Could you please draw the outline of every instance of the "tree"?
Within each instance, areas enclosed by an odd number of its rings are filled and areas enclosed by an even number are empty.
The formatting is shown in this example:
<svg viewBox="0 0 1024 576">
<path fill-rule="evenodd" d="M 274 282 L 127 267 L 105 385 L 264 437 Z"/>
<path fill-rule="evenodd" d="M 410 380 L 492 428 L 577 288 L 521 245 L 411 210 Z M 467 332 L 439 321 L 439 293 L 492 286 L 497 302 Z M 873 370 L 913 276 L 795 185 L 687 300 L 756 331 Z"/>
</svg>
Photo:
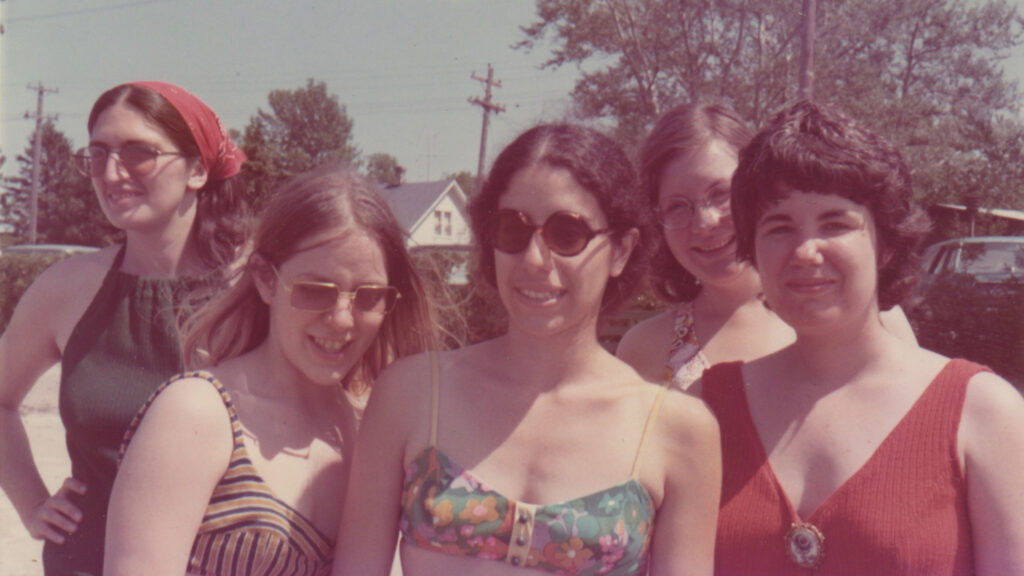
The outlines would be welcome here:
<svg viewBox="0 0 1024 576">
<path fill-rule="evenodd" d="M 1001 0 L 970 2 L 962 0 L 819 0 L 815 64 L 815 96 L 818 101 L 832 102 L 897 144 L 906 156 L 920 185 L 928 189 L 946 181 L 946 170 L 962 158 L 1000 158 L 1012 156 L 1013 135 L 1021 129 L 1014 113 L 1022 100 L 1020 90 L 1005 78 L 1000 62 L 1024 42 L 1024 22 L 1016 8 Z M 715 101 L 730 105 L 755 125 L 763 124 L 776 110 L 797 98 L 801 17 L 792 0 L 725 0 L 713 2 L 654 0 L 537 0 L 537 20 L 522 28 L 525 38 L 516 46 L 528 50 L 545 43 L 553 48 L 545 67 L 577 66 L 581 72 L 572 93 L 575 113 L 580 119 L 608 122 L 621 144 L 633 148 L 657 116 L 678 102 Z M 1024 180 L 1001 182 L 1000 189 L 1020 190 Z M 941 194 L 951 201 L 964 192 L 946 187 Z"/>
<path fill-rule="evenodd" d="M 384 185 L 396 185 L 400 184 L 404 173 L 404 169 L 395 157 L 386 153 L 374 153 L 367 158 L 366 167 L 367 176 L 371 179 Z"/>
<path fill-rule="evenodd" d="M 46 120 L 41 124 L 40 188 L 38 203 L 37 242 L 44 243 L 106 245 L 118 236 L 119 232 L 108 223 L 99 206 L 89 180 L 78 173 L 74 166 L 72 144 L 55 126 L 52 121 Z M 13 228 L 13 235 L 15 242 L 27 242 L 29 238 L 33 159 L 34 133 L 29 136 L 29 144 L 23 154 L 17 156 L 20 176 L 5 178 L 5 193 L 0 204 L 0 218 Z"/>
<path fill-rule="evenodd" d="M 272 90 L 268 96 L 269 112 L 259 108 L 243 132 L 241 146 L 249 158 L 244 167 L 249 188 L 250 200 L 254 206 L 259 206 L 270 192 L 283 181 L 292 176 L 328 162 L 344 163 L 358 168 L 360 152 L 352 140 L 353 121 L 348 117 L 345 106 L 340 103 L 336 95 L 329 94 L 325 83 L 310 78 L 304 87 L 293 90 Z"/>
<path fill-rule="evenodd" d="M 456 181 L 465 194 L 467 198 L 472 198 L 476 192 L 476 176 L 467 171 L 461 171 L 454 173 L 447 173 L 442 177 L 445 179 L 452 179 Z"/>
</svg>

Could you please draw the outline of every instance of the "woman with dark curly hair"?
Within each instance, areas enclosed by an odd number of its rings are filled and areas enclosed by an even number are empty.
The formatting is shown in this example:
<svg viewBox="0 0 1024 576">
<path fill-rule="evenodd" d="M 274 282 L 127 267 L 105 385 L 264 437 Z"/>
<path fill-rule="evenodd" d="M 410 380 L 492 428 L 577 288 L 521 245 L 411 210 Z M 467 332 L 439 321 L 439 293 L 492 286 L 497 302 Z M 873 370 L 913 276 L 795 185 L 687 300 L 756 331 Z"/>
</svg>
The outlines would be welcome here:
<svg viewBox="0 0 1024 576">
<path fill-rule="evenodd" d="M 904 574 L 1024 574 L 1024 493 L 1019 488 L 1024 469 L 1024 400 L 1012 386 L 980 365 L 937 355 L 883 328 L 879 314 L 904 298 L 914 283 L 919 244 L 928 228 L 927 218 L 913 202 L 910 172 L 896 149 L 833 109 L 802 102 L 782 112 L 742 150 L 731 190 L 739 256 L 757 265 L 768 305 L 796 332 L 796 342 L 772 354 L 746 363 L 719 364 L 704 373 L 702 396 L 718 417 L 723 437 L 723 489 L 715 559 L 716 574 L 819 575 Z"/>
<path fill-rule="evenodd" d="M 699 380 L 705 369 L 720 362 L 751 360 L 775 351 L 793 342 L 793 331 L 763 304 L 760 278 L 751 263 L 738 259 L 730 196 L 731 181 L 741 148 L 748 143 L 753 134 L 735 112 L 721 105 L 693 104 L 675 107 L 661 116 L 641 147 L 641 178 L 653 219 L 661 223 L 662 232 L 652 271 L 652 283 L 661 297 L 676 306 L 638 324 L 624 335 L 616 354 L 652 381 L 663 380 L 667 369 L 676 388 L 700 396 Z M 914 336 L 902 311 L 897 308 L 883 318 L 889 328 L 913 341 Z"/>
<path fill-rule="evenodd" d="M 246 156 L 230 139 L 214 112 L 195 96 L 176 86 L 160 82 L 138 82 L 118 86 L 99 96 L 88 119 L 89 145 L 76 155 L 78 170 L 91 179 L 100 207 L 110 223 L 124 232 L 125 242 L 59 262 L 45 271 L 22 297 L 0 342 L 0 481 L 32 537 L 45 540 L 43 556 L 45 574 L 99 574 L 102 570 L 106 510 L 116 470 L 117 447 L 132 417 L 161 381 L 183 369 L 177 337 L 177 311 L 185 295 L 201 285 L 218 285 L 240 254 L 248 225 L 242 197 L 245 188 L 238 175 Z M 41 374 L 56 362 L 61 362 L 60 409 L 72 466 L 71 475 L 52 496 L 38 474 L 17 408 Z"/>
<path fill-rule="evenodd" d="M 398 361 L 381 375 L 367 410 L 356 449 L 333 574 L 388 575 L 399 532 L 403 574 L 474 574 L 493 576 L 527 573 L 632 575 L 710 574 L 720 475 L 717 429 L 709 411 L 695 399 L 646 382 L 601 346 L 596 335 L 599 314 L 627 298 L 641 275 L 652 238 L 630 160 L 614 142 L 594 130 L 566 124 L 540 125 L 522 134 L 499 154 L 483 187 L 469 209 L 478 245 L 480 275 L 497 289 L 510 318 L 506 335 L 459 350 Z"/>
</svg>

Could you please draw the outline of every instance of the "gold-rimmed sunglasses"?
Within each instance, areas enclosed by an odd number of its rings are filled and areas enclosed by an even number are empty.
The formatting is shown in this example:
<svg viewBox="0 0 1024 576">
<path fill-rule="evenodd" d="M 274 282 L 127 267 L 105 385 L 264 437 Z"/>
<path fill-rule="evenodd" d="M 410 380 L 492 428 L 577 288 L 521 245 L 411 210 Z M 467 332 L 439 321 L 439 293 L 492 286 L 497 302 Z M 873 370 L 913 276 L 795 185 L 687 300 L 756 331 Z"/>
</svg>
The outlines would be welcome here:
<svg viewBox="0 0 1024 576">
<path fill-rule="evenodd" d="M 361 285 L 353 291 L 345 291 L 334 283 L 305 281 L 296 281 L 289 284 L 284 280 L 275 266 L 270 265 L 280 283 L 290 295 L 290 303 L 292 307 L 301 310 L 321 312 L 333 309 L 341 298 L 349 301 L 352 311 L 385 315 L 390 312 L 401 297 L 400 292 L 394 286 L 371 285 Z"/>
</svg>

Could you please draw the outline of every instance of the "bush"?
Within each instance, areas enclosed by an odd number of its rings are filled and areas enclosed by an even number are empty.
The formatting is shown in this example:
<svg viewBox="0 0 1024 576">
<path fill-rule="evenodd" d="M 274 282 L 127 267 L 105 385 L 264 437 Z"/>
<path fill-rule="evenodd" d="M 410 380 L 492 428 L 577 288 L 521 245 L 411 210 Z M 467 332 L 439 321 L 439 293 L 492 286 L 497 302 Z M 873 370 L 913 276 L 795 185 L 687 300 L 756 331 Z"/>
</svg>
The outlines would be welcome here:
<svg viewBox="0 0 1024 576">
<path fill-rule="evenodd" d="M 471 266 L 471 253 L 463 249 L 433 248 L 418 248 L 412 252 L 412 259 L 434 308 L 442 346 L 448 350 L 490 339 L 503 334 L 507 327 L 507 313 L 495 290 L 485 282 L 478 280 Z M 459 280 L 464 274 L 469 282 L 463 283 Z"/>
<path fill-rule="evenodd" d="M 15 308 L 21 297 L 38 275 L 52 264 L 65 256 L 54 254 L 10 254 L 0 257 L 0 333 L 5 331 Z"/>
</svg>

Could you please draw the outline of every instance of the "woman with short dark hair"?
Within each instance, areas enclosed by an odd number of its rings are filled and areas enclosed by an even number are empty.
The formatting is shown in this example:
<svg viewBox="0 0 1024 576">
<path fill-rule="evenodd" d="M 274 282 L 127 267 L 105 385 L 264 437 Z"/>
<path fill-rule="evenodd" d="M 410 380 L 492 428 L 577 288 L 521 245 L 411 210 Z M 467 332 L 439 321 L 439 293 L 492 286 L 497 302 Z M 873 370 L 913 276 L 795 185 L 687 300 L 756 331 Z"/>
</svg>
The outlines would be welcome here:
<svg viewBox="0 0 1024 576">
<path fill-rule="evenodd" d="M 918 248 L 929 226 L 923 211 L 914 204 L 910 173 L 897 149 L 830 107 L 803 102 L 784 110 L 743 149 L 733 182 L 733 208 L 740 256 L 757 264 L 768 305 L 797 333 L 794 344 L 752 362 L 716 365 L 703 375 L 703 397 L 719 419 L 723 441 L 723 490 L 716 549 L 717 575 L 860 575 L 864 574 L 995 575 L 1024 573 L 1024 493 L 1020 489 L 1024 466 L 1024 400 L 1012 386 L 980 365 L 940 356 L 884 329 L 879 314 L 899 302 L 913 285 Z"/>
</svg>

